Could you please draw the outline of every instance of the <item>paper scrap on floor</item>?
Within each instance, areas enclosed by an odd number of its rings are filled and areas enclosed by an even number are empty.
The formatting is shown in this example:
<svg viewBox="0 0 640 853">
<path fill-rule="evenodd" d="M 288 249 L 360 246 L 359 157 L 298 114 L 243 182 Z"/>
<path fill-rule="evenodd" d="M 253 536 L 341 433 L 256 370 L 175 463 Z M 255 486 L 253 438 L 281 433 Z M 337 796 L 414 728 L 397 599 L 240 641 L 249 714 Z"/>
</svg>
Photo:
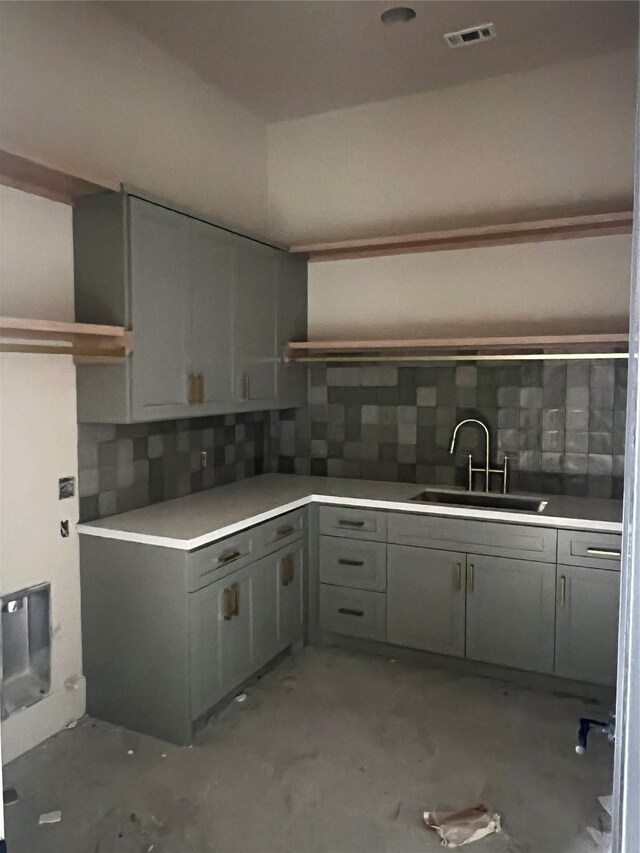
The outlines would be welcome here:
<svg viewBox="0 0 640 853">
<path fill-rule="evenodd" d="M 455 812 L 424 811 L 423 817 L 426 825 L 437 832 L 441 840 L 443 846 L 452 848 L 471 843 L 491 834 L 501 832 L 501 822 L 500 815 L 490 811 L 485 805 L 479 805 Z"/>
<path fill-rule="evenodd" d="M 60 810 L 56 810 L 48 813 L 41 814 L 39 818 L 39 825 L 57 823 L 61 821 L 62 814 Z"/>
</svg>

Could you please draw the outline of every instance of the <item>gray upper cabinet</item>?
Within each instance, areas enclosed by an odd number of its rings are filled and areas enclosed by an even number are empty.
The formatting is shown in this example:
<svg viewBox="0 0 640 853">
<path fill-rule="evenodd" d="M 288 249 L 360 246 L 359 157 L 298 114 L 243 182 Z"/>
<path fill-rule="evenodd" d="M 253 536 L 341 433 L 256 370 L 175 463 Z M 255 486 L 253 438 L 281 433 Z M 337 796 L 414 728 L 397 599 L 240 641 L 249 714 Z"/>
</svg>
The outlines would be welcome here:
<svg viewBox="0 0 640 853">
<path fill-rule="evenodd" d="M 210 412 L 221 406 L 226 407 L 233 399 L 233 308 L 236 258 L 238 238 L 229 233 L 196 220 L 190 220 L 191 256 L 190 373 L 202 377 L 202 402 L 194 405 Z"/>
<path fill-rule="evenodd" d="M 290 407 L 306 403 L 306 370 L 281 364 L 282 347 L 288 340 L 306 338 L 306 263 L 282 251 L 133 195 L 108 192 L 81 199 L 74 209 L 74 248 L 76 319 L 81 322 L 123 325 L 133 332 L 133 354 L 118 364 L 79 365 L 77 374 L 79 421 L 120 423 L 208 415 L 264 408 Z"/>
<path fill-rule="evenodd" d="M 557 586 L 555 674 L 567 678 L 613 686 L 616 682 L 620 572 L 573 566 L 558 565 Z"/>
<path fill-rule="evenodd" d="M 307 340 L 307 259 L 281 252 L 278 259 L 277 298 L 277 392 L 278 405 L 282 407 L 299 407 L 307 404 L 307 371 L 295 365 L 288 364 L 281 358 L 285 345 L 290 342 Z"/>
<path fill-rule="evenodd" d="M 245 246 L 238 252 L 235 323 L 235 378 L 238 397 L 246 404 L 243 408 L 275 404 L 277 347 L 276 332 L 277 294 L 277 264 L 279 252 L 269 247 L 255 243 Z"/>
<path fill-rule="evenodd" d="M 132 415 L 137 420 L 180 417 L 187 404 L 187 375 L 189 371 L 191 327 L 190 274 L 190 232 L 186 218 L 167 209 L 132 198 L 130 202 L 130 277 L 134 285 L 131 289 L 131 313 L 136 342 L 136 356 L 132 361 Z"/>
<path fill-rule="evenodd" d="M 465 576 L 466 554 L 403 546 L 389 545 L 387 557 L 387 641 L 392 643 L 449 655 L 463 656 L 465 648 Z"/>
<path fill-rule="evenodd" d="M 467 559 L 467 617 L 466 656 L 472 659 L 532 671 L 552 673 L 554 665 L 555 592 L 555 565 L 529 561 L 468 554 Z"/>
</svg>

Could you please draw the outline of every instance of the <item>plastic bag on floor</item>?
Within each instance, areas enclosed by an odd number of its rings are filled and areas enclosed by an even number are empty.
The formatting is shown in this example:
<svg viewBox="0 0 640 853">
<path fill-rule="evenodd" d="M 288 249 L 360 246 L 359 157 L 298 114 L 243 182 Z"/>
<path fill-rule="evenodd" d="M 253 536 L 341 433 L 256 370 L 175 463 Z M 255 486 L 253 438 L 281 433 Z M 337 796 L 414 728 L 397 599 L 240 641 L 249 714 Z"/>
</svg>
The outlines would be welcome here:
<svg viewBox="0 0 640 853">
<path fill-rule="evenodd" d="M 499 814 L 490 811 L 485 805 L 479 805 L 455 812 L 424 812 L 423 817 L 426 825 L 437 832 L 441 840 L 443 846 L 453 848 L 474 842 L 490 834 L 501 832 L 501 820 Z"/>
</svg>

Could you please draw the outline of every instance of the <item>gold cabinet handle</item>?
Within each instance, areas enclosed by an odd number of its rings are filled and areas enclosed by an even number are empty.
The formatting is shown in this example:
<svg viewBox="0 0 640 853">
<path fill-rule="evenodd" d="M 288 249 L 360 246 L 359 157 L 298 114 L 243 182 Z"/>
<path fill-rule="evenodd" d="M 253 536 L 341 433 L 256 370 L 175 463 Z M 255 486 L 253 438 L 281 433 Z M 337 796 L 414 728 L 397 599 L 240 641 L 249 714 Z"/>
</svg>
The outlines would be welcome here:
<svg viewBox="0 0 640 853">
<path fill-rule="evenodd" d="M 340 519 L 338 523 L 339 525 L 357 528 L 361 528 L 365 526 L 365 521 L 359 520 Z"/>
<path fill-rule="evenodd" d="M 560 605 L 563 609 L 566 604 L 566 576 L 562 575 L 560 581 Z"/>
<path fill-rule="evenodd" d="M 235 550 L 219 557 L 219 562 L 225 564 L 234 560 L 241 556 L 241 552 L 236 550 Z"/>
<path fill-rule="evenodd" d="M 290 555 L 283 558 L 281 562 L 281 582 L 283 586 L 287 586 L 293 583 L 295 575 L 295 565 L 293 556 Z"/>
<path fill-rule="evenodd" d="M 469 592 L 472 593 L 474 592 L 474 564 L 472 563 L 468 565 L 467 574 L 467 583 Z"/>
<path fill-rule="evenodd" d="M 242 373 L 240 379 L 240 396 L 242 400 L 249 400 L 250 392 L 250 379 L 248 373 Z"/>
<path fill-rule="evenodd" d="M 223 593 L 224 597 L 224 620 L 229 621 L 233 618 L 234 612 L 234 593 L 233 586 L 224 589 Z"/>
<path fill-rule="evenodd" d="M 338 611 L 340 614 L 361 617 L 364 615 L 364 611 L 347 608 L 339 608 Z"/>
<path fill-rule="evenodd" d="M 338 564 L 341 565 L 353 567 L 359 567 L 364 566 L 364 561 L 353 560 L 342 558 L 338 559 Z"/>
<path fill-rule="evenodd" d="M 289 535 L 295 532 L 296 528 L 290 525 L 285 527 L 279 528 L 276 532 L 278 537 L 284 537 Z"/>
<path fill-rule="evenodd" d="M 621 558 L 621 551 L 617 549 L 596 548 L 592 547 L 587 547 L 587 555 L 608 557 L 617 558 Z"/>
<path fill-rule="evenodd" d="M 456 562 L 456 589 L 459 593 L 462 589 L 462 562 Z"/>
<path fill-rule="evenodd" d="M 191 406 L 197 402 L 197 382 L 196 375 L 191 372 L 188 376 L 188 402 Z"/>
</svg>

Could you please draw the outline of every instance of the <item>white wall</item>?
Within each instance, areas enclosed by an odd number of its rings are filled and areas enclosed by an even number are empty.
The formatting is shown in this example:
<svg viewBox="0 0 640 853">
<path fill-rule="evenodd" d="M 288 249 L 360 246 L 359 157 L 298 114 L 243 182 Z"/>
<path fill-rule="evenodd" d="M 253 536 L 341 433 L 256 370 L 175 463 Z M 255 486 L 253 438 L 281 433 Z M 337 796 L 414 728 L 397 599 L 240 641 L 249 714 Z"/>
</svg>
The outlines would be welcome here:
<svg viewBox="0 0 640 853">
<path fill-rule="evenodd" d="M 57 501 L 58 477 L 77 476 L 77 445 L 75 369 L 70 356 L 1 354 L 0 365 L 0 594 L 6 594 L 43 582 L 51 582 L 52 608 L 52 675 L 51 694 L 32 707 L 17 712 L 2 724 L 2 760 L 9 761 L 85 713 L 85 700 L 81 653 L 79 564 L 77 533 L 78 497 Z M 0 187 L 0 314 L 73 321 L 73 275 L 71 207 L 4 187 Z M 72 533 L 66 540 L 59 536 L 59 520 L 70 519 Z M 66 681 L 79 678 L 74 687 L 65 686 Z"/>
<path fill-rule="evenodd" d="M 440 228 L 506 221 L 564 211 L 578 212 L 629 207 L 632 199 L 635 114 L 635 54 L 631 50 L 599 57 L 269 125 L 269 166 L 272 227 L 277 235 L 291 243 L 404 233 Z"/>
<path fill-rule="evenodd" d="M 222 223 L 262 235 L 267 229 L 266 129 L 263 121 L 201 80 L 143 38 L 127 29 L 93 2 L 50 3 L 0 3 L 0 77 L 2 81 L 0 108 L 0 148 L 76 175 L 117 188 L 120 182 L 130 183 L 206 214 Z"/>
<path fill-rule="evenodd" d="M 309 267 L 309 334 L 311 339 L 428 337 L 434 335 L 526 334 L 625 330 L 628 322 L 631 238 L 623 235 L 543 243 L 312 263 Z"/>
</svg>

